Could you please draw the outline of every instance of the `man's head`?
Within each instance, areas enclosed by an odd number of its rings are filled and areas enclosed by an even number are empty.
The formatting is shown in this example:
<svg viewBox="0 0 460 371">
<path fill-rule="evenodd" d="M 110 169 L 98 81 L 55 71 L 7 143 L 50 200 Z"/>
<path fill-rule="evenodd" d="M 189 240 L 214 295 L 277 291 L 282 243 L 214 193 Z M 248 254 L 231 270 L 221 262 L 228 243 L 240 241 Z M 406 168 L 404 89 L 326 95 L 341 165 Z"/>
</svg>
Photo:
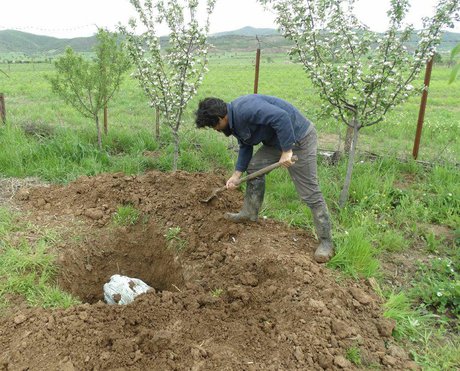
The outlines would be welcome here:
<svg viewBox="0 0 460 371">
<path fill-rule="evenodd" d="M 227 109 L 227 104 L 222 100 L 218 98 L 210 97 L 204 99 L 199 102 L 198 109 L 195 113 L 196 117 L 196 124 L 197 128 L 210 127 L 218 131 L 223 131 L 227 128 L 228 124 Z"/>
</svg>

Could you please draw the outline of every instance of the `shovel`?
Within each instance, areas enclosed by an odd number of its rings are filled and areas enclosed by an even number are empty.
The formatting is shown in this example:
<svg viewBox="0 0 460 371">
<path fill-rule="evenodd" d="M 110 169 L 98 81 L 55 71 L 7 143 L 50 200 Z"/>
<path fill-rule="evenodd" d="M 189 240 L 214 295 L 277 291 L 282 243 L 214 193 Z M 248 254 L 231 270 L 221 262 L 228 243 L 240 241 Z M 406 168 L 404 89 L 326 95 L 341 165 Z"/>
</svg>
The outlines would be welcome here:
<svg viewBox="0 0 460 371">
<path fill-rule="evenodd" d="M 281 166 L 281 163 L 277 162 L 273 164 L 272 164 L 257 171 L 239 179 L 236 183 L 236 186 L 260 176 L 266 174 L 275 169 Z M 213 190 L 211 194 L 208 198 L 200 200 L 200 201 L 204 203 L 208 203 L 220 193 L 228 188 L 225 185 L 221 187 Z M 291 158 L 291 161 L 297 161 L 298 157 L 294 154 Z"/>
</svg>

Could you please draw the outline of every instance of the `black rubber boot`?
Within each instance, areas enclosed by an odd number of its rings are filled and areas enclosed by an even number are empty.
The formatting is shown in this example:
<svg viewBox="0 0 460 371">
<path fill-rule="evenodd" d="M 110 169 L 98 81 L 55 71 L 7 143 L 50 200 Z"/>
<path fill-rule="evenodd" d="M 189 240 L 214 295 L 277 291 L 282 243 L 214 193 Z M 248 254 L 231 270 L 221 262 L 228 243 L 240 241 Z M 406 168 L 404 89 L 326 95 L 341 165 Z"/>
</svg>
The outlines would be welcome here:
<svg viewBox="0 0 460 371">
<path fill-rule="evenodd" d="M 319 263 L 324 263 L 330 260 L 330 259 L 334 254 L 334 248 L 332 240 L 331 228 L 331 224 L 328 210 L 325 203 L 319 206 L 312 209 L 313 218 L 317 235 L 320 242 L 318 247 L 315 252 L 314 257 L 315 261 Z"/>
<path fill-rule="evenodd" d="M 263 202 L 265 190 L 265 177 L 259 177 L 247 183 L 243 206 L 240 212 L 236 213 L 226 213 L 225 218 L 233 222 L 237 223 L 248 222 L 248 221 L 255 222 L 258 220 L 258 214 L 260 209 Z"/>
</svg>

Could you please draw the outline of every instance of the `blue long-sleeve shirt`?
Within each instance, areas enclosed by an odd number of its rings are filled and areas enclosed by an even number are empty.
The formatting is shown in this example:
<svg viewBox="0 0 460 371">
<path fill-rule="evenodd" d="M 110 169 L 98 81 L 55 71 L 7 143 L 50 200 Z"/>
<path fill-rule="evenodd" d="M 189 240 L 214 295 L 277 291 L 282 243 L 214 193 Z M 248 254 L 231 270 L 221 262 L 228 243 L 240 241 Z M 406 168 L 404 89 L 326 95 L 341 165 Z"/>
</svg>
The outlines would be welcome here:
<svg viewBox="0 0 460 371">
<path fill-rule="evenodd" d="M 239 147 L 239 151 L 237 163 L 235 169 L 242 172 L 246 170 L 253 154 L 253 146 L 262 143 L 269 146 L 273 146 L 283 151 L 287 151 L 293 148 L 294 144 L 305 136 L 311 123 L 291 104 L 279 98 L 271 96 L 253 94 L 242 96 L 227 104 L 227 111 L 230 133 L 238 139 Z"/>
</svg>

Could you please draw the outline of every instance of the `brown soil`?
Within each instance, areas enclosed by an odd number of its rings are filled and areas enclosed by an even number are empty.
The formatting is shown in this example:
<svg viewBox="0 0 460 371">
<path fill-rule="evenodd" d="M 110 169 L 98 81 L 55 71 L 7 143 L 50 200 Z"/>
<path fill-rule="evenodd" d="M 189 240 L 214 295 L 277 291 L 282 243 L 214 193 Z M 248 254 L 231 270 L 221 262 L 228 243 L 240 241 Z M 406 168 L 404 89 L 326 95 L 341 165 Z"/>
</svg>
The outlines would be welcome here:
<svg viewBox="0 0 460 371">
<path fill-rule="evenodd" d="M 392 343 L 391 333 L 395 324 L 382 317 L 381 301 L 367 283 L 343 279 L 335 272 L 315 263 L 312 258 L 316 242 L 308 233 L 268 219 L 255 224 L 231 225 L 223 217 L 224 211 L 237 210 L 241 205 L 242 194 L 238 192 L 225 192 L 208 204 L 199 202 L 225 179 L 218 174 L 201 174 L 149 172 L 143 175 L 104 174 L 93 177 L 83 177 L 67 186 L 54 185 L 19 189 L 14 200 L 33 223 L 64 229 L 67 237 L 57 247 L 60 286 L 80 298 L 85 303 L 65 310 L 20 307 L 14 312 L 0 318 L 0 369 L 12 370 L 331 370 L 375 367 L 385 369 L 409 369 L 414 367 L 406 352 Z M 104 305 L 102 286 L 115 273 L 141 279 L 156 289 L 125 306 Z M 142 214 L 139 223 L 129 227 L 115 227 L 110 219 L 119 205 L 134 205 Z M 346 359 L 347 350 L 353 347 L 360 349 L 362 363 L 359 367 Z M 167 241 L 165 234 L 172 227 L 181 227 L 178 239 Z M 181 240 L 186 246 L 179 250 Z"/>
</svg>

